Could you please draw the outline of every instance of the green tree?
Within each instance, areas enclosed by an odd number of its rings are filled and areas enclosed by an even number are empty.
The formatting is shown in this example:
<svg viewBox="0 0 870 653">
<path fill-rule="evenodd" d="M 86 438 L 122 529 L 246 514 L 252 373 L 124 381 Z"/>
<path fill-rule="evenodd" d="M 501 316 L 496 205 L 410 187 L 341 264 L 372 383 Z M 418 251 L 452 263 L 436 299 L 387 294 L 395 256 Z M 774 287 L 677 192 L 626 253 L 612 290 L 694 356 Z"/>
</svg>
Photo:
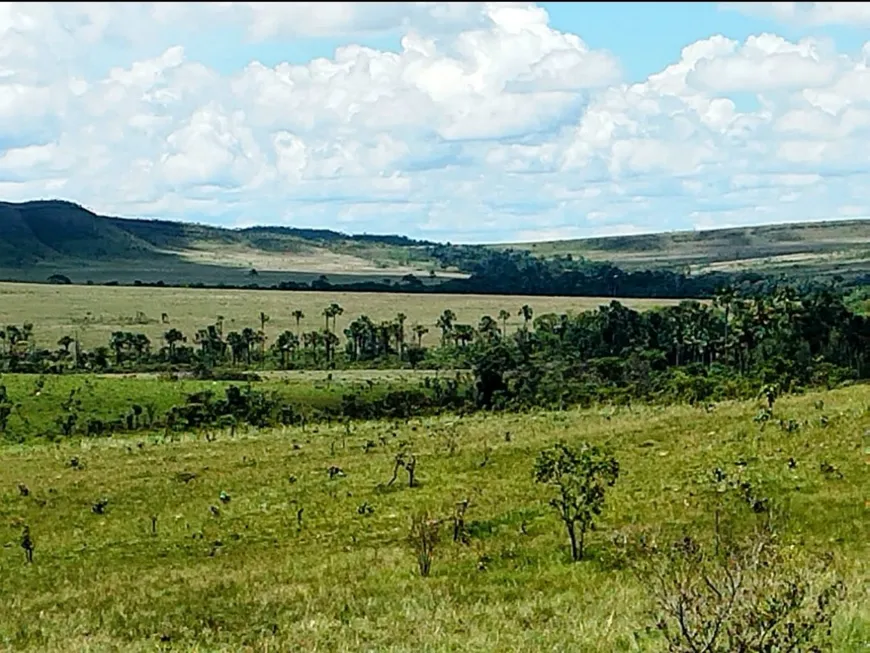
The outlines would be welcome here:
<svg viewBox="0 0 870 653">
<path fill-rule="evenodd" d="M 536 460 L 534 474 L 536 482 L 546 484 L 555 489 L 556 496 L 550 500 L 550 505 L 556 509 L 567 530 L 571 547 L 572 561 L 580 561 L 584 555 L 585 537 L 588 530 L 593 526 L 594 520 L 603 510 L 606 488 L 614 485 L 619 475 L 619 462 L 608 453 L 594 445 L 583 443 L 573 449 L 563 443 L 558 443 L 540 452 Z"/>
<path fill-rule="evenodd" d="M 507 336 L 507 322 L 511 315 L 506 309 L 502 309 L 499 311 L 498 318 L 502 324 L 502 336 L 505 337 Z"/>
<path fill-rule="evenodd" d="M 422 337 L 427 334 L 429 330 L 425 325 L 416 324 L 411 328 L 417 339 L 417 347 L 420 348 L 422 347 Z"/>
<path fill-rule="evenodd" d="M 170 361 L 174 363 L 177 343 L 185 341 L 185 337 L 181 331 L 175 328 L 172 328 L 164 333 L 163 338 L 167 344 Z"/>
<path fill-rule="evenodd" d="M 527 304 L 522 306 L 518 313 L 518 315 L 522 317 L 524 322 L 524 328 L 528 329 L 529 322 L 530 322 L 533 316 L 533 309 Z"/>
<path fill-rule="evenodd" d="M 275 342 L 274 347 L 280 354 L 282 368 L 287 368 L 287 357 L 288 353 L 293 354 L 299 343 L 297 336 L 293 333 L 289 331 L 283 331 L 277 338 Z"/>
<path fill-rule="evenodd" d="M 302 310 L 296 309 L 290 315 L 295 319 L 296 329 L 296 334 L 298 340 L 300 337 L 300 324 L 301 320 L 305 318 L 305 314 Z"/>
</svg>

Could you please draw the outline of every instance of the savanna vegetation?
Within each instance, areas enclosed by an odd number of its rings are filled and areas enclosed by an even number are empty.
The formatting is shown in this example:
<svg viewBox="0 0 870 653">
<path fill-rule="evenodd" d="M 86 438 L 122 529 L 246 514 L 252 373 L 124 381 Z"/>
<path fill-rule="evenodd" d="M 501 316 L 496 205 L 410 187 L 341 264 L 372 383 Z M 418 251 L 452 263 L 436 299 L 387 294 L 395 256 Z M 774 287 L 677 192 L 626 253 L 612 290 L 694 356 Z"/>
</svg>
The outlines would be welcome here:
<svg viewBox="0 0 870 653">
<path fill-rule="evenodd" d="M 65 438 L 2 447 L 0 458 L 0 643 L 10 651 L 256 650 L 503 651 L 558 650 L 609 651 L 865 651 L 870 637 L 866 462 L 868 401 L 865 385 L 776 399 L 771 420 L 756 420 L 767 399 L 702 406 L 612 406 L 551 412 L 451 415 L 258 428 L 202 427 L 167 432 L 159 428 L 126 437 Z M 581 543 L 573 555 L 562 500 Z"/>
<path fill-rule="evenodd" d="M 675 653 L 865 651 L 870 644 L 866 457 L 870 452 L 870 398 L 867 387 L 870 327 L 864 291 L 836 279 L 785 284 L 762 275 L 628 271 L 563 255 L 546 260 L 518 252 L 412 243 L 446 268 L 468 271 L 463 288 L 525 293 L 527 297 L 426 296 L 419 294 L 339 295 L 327 280 L 316 281 L 323 293 L 87 288 L 58 277 L 33 292 L 32 302 L 1 305 L 0 366 L 0 645 L 11 650 L 90 650 L 667 651 Z M 548 292 L 699 299 L 571 303 L 566 299 L 531 297 Z M 145 248 L 144 236 L 98 220 L 92 224 L 122 244 Z M 79 302 L 110 297 L 136 302 L 149 292 L 153 303 L 101 310 Z M 412 274 L 390 288 L 425 291 Z"/>
</svg>

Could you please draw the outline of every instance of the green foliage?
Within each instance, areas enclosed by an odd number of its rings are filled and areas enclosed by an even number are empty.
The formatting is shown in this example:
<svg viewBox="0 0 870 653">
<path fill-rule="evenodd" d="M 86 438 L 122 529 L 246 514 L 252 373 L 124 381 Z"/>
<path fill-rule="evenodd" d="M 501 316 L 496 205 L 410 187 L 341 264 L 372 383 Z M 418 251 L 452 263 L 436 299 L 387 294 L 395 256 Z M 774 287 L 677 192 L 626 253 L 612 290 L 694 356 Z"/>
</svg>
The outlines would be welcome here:
<svg viewBox="0 0 870 653">
<path fill-rule="evenodd" d="M 547 484 L 555 489 L 556 496 L 550 499 L 550 505 L 556 509 L 568 532 L 571 548 L 572 560 L 577 561 L 583 559 L 587 531 L 593 527 L 595 518 L 600 515 L 604 505 L 606 489 L 614 485 L 619 475 L 619 464 L 616 459 L 597 446 L 584 442 L 574 449 L 563 443 L 558 443 L 540 452 L 535 462 L 535 482 Z"/>
</svg>

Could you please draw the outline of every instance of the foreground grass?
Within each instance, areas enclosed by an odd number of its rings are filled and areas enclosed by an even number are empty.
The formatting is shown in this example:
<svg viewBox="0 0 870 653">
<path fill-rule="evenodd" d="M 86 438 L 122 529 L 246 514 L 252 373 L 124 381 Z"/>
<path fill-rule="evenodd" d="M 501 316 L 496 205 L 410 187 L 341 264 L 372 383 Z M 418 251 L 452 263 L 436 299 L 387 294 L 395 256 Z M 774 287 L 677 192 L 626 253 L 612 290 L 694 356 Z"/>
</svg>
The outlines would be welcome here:
<svg viewBox="0 0 870 653">
<path fill-rule="evenodd" d="M 219 314 L 225 317 L 225 331 L 240 330 L 245 327 L 260 328 L 259 315 L 263 311 L 272 318 L 265 326 L 268 344 L 283 330 L 297 331 L 291 313 L 299 308 L 306 315 L 299 325 L 302 331 L 324 328 L 323 310 L 335 301 L 345 309 L 335 322 L 339 336 L 351 321 L 364 314 L 375 321 L 395 319 L 399 312 L 405 313 L 409 341 L 413 337 L 409 329 L 415 323 L 427 326 L 430 331 L 423 339 L 423 345 L 436 345 L 440 340 L 440 331 L 433 325 L 445 309 L 453 310 L 461 323 L 476 324 L 484 314 L 496 318 L 501 309 L 508 310 L 513 317 L 508 326 L 518 327 L 523 321 L 516 315 L 521 305 L 530 304 L 536 314 L 586 310 L 610 302 L 610 298 L 489 296 L 483 295 L 431 295 L 384 293 L 307 292 L 87 286 L 0 283 L 0 304 L 3 308 L 2 324 L 34 323 L 35 341 L 42 346 L 55 347 L 59 337 L 78 335 L 84 347 L 107 345 L 112 332 L 119 330 L 139 332 L 147 335 L 155 347 L 161 347 L 163 335 L 170 327 L 180 329 L 191 341 L 197 330 L 215 322 Z M 647 308 L 675 303 L 667 300 L 626 299 L 623 303 L 634 308 Z M 168 314 L 169 323 L 161 323 L 162 313 Z M 137 311 L 143 313 L 146 320 L 136 320 Z"/>
<path fill-rule="evenodd" d="M 244 650 L 415 651 L 658 650 L 662 644 L 648 629 L 647 598 L 635 577 L 612 563 L 614 530 L 650 526 L 671 535 L 710 530 L 710 516 L 698 498 L 698 478 L 715 465 L 729 470 L 742 461 L 767 494 L 792 512 L 788 536 L 814 550 L 832 550 L 851 590 L 848 603 L 835 621 L 837 651 L 867 651 L 870 635 L 868 488 L 863 433 L 869 424 L 867 386 L 780 400 L 777 415 L 808 423 L 789 435 L 771 423 L 763 431 L 752 420 L 757 408 L 751 403 L 722 404 L 711 412 L 689 407 L 643 408 L 615 413 L 613 409 L 520 415 L 412 420 L 408 424 L 360 423 L 348 435 L 343 426 L 276 430 L 205 442 L 192 433 L 174 442 L 155 437 L 65 442 L 58 445 L 6 446 L 0 453 L 0 641 L 6 649 L 47 651 Z M 560 438 L 611 444 L 623 468 L 585 562 L 570 564 L 563 532 L 530 474 L 536 451 Z M 410 516 L 422 510 L 445 516 L 463 498 L 469 498 L 470 547 L 445 541 L 437 551 L 431 578 L 419 578 L 406 538 Z M 394 455 L 403 442 L 417 454 L 420 487 L 377 488 L 391 477 Z M 26 523 L 36 544 L 34 564 L 26 565 L 18 540 Z M 838 467 L 842 479 L 819 471 L 822 462 Z M 347 475 L 330 480 L 326 469 L 340 466 Z M 105 514 L 94 514 L 91 505 L 108 498 Z M 25 483 L 32 493 L 21 496 L 16 484 Z M 177 476 L 184 471 L 197 475 L 187 483 Z M 218 501 L 221 490 L 232 496 L 229 504 Z M 361 515 L 363 503 L 375 510 Z"/>
</svg>

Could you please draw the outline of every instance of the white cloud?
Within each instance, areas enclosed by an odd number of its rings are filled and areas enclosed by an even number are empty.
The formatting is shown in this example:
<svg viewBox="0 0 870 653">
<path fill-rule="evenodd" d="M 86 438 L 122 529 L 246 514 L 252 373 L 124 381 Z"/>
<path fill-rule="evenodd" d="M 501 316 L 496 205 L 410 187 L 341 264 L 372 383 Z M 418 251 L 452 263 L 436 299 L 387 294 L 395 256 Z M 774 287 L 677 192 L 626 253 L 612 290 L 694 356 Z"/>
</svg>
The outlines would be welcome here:
<svg viewBox="0 0 870 653">
<path fill-rule="evenodd" d="M 373 232 L 389 231 L 450 240 L 501 240 L 523 235 L 616 233 L 726 222 L 820 218 L 870 213 L 870 194 L 864 192 L 870 158 L 863 144 L 870 135 L 870 47 L 852 57 L 837 53 L 830 43 L 812 38 L 793 43 L 775 34 L 758 34 L 741 43 L 718 35 L 685 46 L 678 60 L 640 83 L 622 83 L 619 62 L 608 52 L 591 49 L 580 36 L 554 30 L 544 9 L 525 3 L 168 3 L 0 3 L 0 197 L 11 200 L 60 196 L 112 214 L 223 220 L 232 224 L 255 220 Z M 251 39 L 347 35 L 332 57 L 272 65 L 248 60 L 229 73 L 191 57 L 197 30 L 222 30 L 235 21 Z M 402 36 L 395 53 L 354 44 L 354 36 L 387 32 Z M 149 39 L 170 32 L 172 41 L 159 52 L 148 51 Z M 135 60 L 108 58 L 117 52 L 148 52 Z M 92 67 L 93 51 L 106 54 L 103 71 Z M 753 94 L 758 106 L 747 107 L 740 94 Z"/>
<path fill-rule="evenodd" d="M 836 25 L 840 24 L 854 26 L 870 26 L 870 5 L 865 2 L 725 2 L 720 4 L 721 9 L 734 10 L 749 15 L 773 18 L 779 20 L 808 26 Z"/>
</svg>

